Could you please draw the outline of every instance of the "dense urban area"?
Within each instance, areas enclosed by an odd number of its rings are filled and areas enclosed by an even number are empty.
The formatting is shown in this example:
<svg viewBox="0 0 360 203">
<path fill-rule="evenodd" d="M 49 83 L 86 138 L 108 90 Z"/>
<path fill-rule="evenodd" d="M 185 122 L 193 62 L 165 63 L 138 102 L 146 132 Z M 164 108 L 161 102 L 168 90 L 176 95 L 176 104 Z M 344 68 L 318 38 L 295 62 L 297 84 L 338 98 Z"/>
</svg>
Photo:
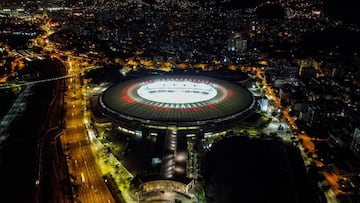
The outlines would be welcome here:
<svg viewBox="0 0 360 203">
<path fill-rule="evenodd" d="M 233 0 L 53 0 L 39 1 L 1 0 L 0 8 L 0 202 L 249 202 L 360 202 L 360 52 L 359 45 L 360 21 L 355 4 L 350 1 L 329 2 L 318 0 L 237 1 Z M 239 88 L 245 96 L 249 92 L 249 105 L 231 115 L 213 121 L 213 114 L 229 107 L 219 102 L 204 104 L 186 100 L 183 104 L 147 96 L 131 97 L 134 81 L 153 89 L 153 77 L 168 78 L 172 86 L 201 85 L 217 93 L 216 97 L 225 92 L 228 105 L 242 105 L 242 99 L 234 100 Z M 109 107 L 105 100 L 112 91 L 126 105 L 126 110 Z M 162 115 L 176 117 L 179 122 L 169 122 L 164 126 L 154 118 Z M 195 116 L 184 126 L 180 117 L 187 114 Z M 144 106 L 131 114 L 132 106 Z M 186 89 L 195 98 L 199 92 Z M 167 92 L 178 91 L 168 87 Z M 143 99 L 149 102 L 138 105 Z M 150 105 L 152 110 L 145 110 Z"/>
</svg>

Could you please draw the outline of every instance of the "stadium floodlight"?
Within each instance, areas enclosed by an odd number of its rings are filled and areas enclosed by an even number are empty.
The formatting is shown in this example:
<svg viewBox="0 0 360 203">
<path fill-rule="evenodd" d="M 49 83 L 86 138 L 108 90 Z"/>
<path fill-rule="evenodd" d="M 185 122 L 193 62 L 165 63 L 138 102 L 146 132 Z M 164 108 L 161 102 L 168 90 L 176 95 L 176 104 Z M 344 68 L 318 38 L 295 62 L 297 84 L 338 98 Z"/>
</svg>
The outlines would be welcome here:
<svg viewBox="0 0 360 203">
<path fill-rule="evenodd" d="M 210 100 L 217 96 L 217 91 L 214 87 L 209 84 L 204 83 L 200 82 L 184 81 L 172 81 L 158 81 L 151 83 L 146 84 L 137 89 L 137 94 L 144 99 L 151 101 L 172 104 L 187 104 L 191 103 L 202 102 Z"/>
</svg>

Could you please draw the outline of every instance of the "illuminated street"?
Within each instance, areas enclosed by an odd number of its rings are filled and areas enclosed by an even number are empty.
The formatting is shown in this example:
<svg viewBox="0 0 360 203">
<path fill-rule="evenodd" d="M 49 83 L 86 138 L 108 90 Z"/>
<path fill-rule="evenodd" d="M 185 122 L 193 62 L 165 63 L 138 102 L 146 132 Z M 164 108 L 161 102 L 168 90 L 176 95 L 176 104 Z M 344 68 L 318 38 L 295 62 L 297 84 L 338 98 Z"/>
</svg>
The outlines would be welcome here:
<svg viewBox="0 0 360 203">
<path fill-rule="evenodd" d="M 74 176 L 73 183 L 73 190 L 75 198 L 81 201 L 89 202 L 93 201 L 98 202 L 114 202 L 114 201 L 103 180 L 101 172 L 97 166 L 95 157 L 92 150 L 91 145 L 94 144 L 90 141 L 84 128 L 84 123 L 87 118 L 82 104 L 83 99 L 82 91 L 82 87 L 80 83 L 81 78 L 79 76 L 68 79 L 67 85 L 67 89 L 65 92 L 65 107 L 66 111 L 65 122 L 66 128 L 63 136 L 61 137 L 63 145 L 67 148 L 66 152 L 68 163 L 69 173 Z M 70 62 L 68 69 L 70 73 L 79 71 L 80 67 L 78 64 L 72 65 Z"/>
</svg>

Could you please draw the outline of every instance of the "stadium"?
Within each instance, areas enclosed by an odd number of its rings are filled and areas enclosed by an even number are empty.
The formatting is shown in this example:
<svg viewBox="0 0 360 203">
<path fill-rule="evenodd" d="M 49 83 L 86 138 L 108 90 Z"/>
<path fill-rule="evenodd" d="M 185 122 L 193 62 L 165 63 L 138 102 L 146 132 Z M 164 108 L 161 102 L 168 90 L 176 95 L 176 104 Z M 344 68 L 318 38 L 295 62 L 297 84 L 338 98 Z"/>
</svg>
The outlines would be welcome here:
<svg viewBox="0 0 360 203">
<path fill-rule="evenodd" d="M 225 129 L 245 119 L 254 112 L 255 101 L 252 94 L 246 89 L 232 82 L 210 77 L 182 75 L 163 75 L 161 76 L 150 76 L 127 80 L 109 87 L 99 98 L 99 109 L 102 115 L 115 121 L 118 125 L 135 134 L 154 133 L 159 130 L 176 129 L 179 134 L 199 133 L 214 132 Z"/>
</svg>

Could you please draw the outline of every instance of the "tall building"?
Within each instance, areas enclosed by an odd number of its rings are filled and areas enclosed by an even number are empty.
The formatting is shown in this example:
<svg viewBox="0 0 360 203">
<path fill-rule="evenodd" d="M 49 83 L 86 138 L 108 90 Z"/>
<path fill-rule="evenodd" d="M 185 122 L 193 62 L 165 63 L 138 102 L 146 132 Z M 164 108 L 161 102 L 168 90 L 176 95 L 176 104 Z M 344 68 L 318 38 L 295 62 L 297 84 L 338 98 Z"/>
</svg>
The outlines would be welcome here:
<svg viewBox="0 0 360 203">
<path fill-rule="evenodd" d="M 228 41 L 228 50 L 231 51 L 245 51 L 247 48 L 247 33 L 243 33 L 245 32 L 241 33 L 235 33 Z"/>
<path fill-rule="evenodd" d="M 351 151 L 358 157 L 360 157 L 360 129 L 357 128 L 356 127 L 353 135 L 353 137 L 350 147 Z"/>
</svg>

